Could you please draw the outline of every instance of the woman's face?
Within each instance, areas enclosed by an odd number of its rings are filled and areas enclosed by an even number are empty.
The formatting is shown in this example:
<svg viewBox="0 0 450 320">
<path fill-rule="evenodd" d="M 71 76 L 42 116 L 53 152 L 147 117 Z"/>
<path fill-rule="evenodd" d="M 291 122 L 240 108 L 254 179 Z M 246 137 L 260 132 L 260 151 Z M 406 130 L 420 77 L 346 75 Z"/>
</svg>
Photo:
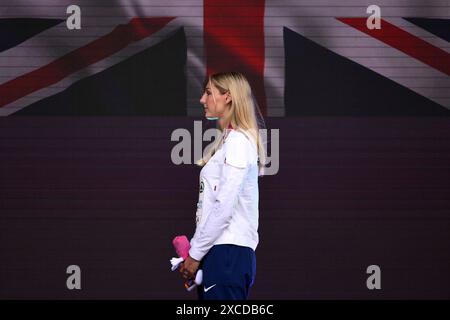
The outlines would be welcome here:
<svg viewBox="0 0 450 320">
<path fill-rule="evenodd" d="M 228 108 L 228 105 L 231 100 L 229 93 L 221 94 L 219 90 L 210 81 L 205 88 L 205 90 L 199 102 L 204 106 L 205 117 L 223 117 Z"/>
</svg>

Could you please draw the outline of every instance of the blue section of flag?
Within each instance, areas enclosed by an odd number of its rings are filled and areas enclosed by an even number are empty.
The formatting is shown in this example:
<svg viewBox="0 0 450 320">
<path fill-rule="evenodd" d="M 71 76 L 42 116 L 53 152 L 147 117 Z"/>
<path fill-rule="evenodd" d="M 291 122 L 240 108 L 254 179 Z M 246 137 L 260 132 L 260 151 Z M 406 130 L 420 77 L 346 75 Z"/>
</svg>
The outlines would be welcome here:
<svg viewBox="0 0 450 320">
<path fill-rule="evenodd" d="M 446 40 L 446 41 L 450 42 L 450 19 L 443 19 L 425 18 L 412 17 L 408 18 L 403 18 L 412 23 L 441 38 Z"/>
<path fill-rule="evenodd" d="M 187 55 L 186 39 L 183 28 L 178 28 L 173 34 L 154 46 L 144 50 L 109 68 L 77 82 L 61 92 L 38 101 L 18 111 L 12 115 L 120 115 L 185 116 L 187 108 L 186 77 L 185 71 Z"/>
<path fill-rule="evenodd" d="M 17 45 L 23 42 L 39 33 L 52 27 L 60 23 L 65 20 L 59 19 L 47 19 L 25 18 L 14 18 L 12 19 L 0 19 L 0 52 L 4 51 Z"/>
<path fill-rule="evenodd" d="M 303 115 L 312 116 L 433 116 L 450 116 L 450 110 L 383 76 L 351 60 L 333 52 L 289 29 L 284 27 L 284 38 L 286 54 L 285 69 L 285 101 L 286 115 L 291 116 Z"/>
</svg>

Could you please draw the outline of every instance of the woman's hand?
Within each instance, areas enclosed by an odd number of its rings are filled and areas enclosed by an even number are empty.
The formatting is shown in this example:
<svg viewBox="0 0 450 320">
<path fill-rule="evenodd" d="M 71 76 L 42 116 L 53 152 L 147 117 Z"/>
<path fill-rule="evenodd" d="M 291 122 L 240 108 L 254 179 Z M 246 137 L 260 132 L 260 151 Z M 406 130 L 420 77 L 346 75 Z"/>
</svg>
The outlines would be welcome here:
<svg viewBox="0 0 450 320">
<path fill-rule="evenodd" d="M 188 256 L 185 261 L 181 264 L 180 271 L 184 279 L 194 279 L 200 263 L 200 261 L 198 261 L 189 256 Z"/>
</svg>

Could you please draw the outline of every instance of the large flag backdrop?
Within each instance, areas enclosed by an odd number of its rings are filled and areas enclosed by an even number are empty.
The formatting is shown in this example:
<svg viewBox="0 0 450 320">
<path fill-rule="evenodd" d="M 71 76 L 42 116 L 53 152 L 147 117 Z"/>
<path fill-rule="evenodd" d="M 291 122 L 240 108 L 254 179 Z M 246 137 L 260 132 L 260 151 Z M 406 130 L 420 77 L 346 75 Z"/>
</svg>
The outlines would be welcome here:
<svg viewBox="0 0 450 320">
<path fill-rule="evenodd" d="M 0 262 L 0 297 L 5 298 L 194 298 L 184 291 L 177 276 L 168 271 L 168 258 L 172 257 L 171 237 L 181 233 L 192 235 L 197 194 L 198 168 L 191 165 L 175 165 L 170 157 L 174 142 L 169 139 L 176 128 L 186 128 L 193 133 L 193 120 L 201 120 L 200 87 L 208 73 L 224 70 L 239 70 L 247 75 L 270 128 L 280 129 L 280 166 L 278 174 L 261 179 L 261 242 L 258 248 L 258 273 L 252 298 L 449 298 L 449 265 L 449 147 L 448 118 L 450 105 L 449 60 L 449 5 L 447 0 L 383 0 L 376 3 L 381 9 L 381 30 L 365 28 L 371 1 L 293 0 L 266 1 L 244 0 L 113 1 L 105 0 L 68 1 L 64 0 L 12 1 L 0 1 Z M 82 270 L 82 290 L 68 290 L 66 267 L 78 264 Z M 382 274 L 382 290 L 368 290 L 366 267 L 379 264 Z M 69 29 L 66 23 L 73 13 L 65 12 L 72 4 L 80 7 L 81 29 Z M 203 130 L 212 125 L 203 120 Z"/>
<path fill-rule="evenodd" d="M 448 2 L 444 0 L 422 1 L 384 0 L 377 3 L 381 10 L 382 28 L 370 30 L 366 26 L 370 1 L 261 1 L 214 0 L 146 1 L 42 1 L 3 1 L 0 24 L 0 65 L 2 69 L 0 83 L 0 115 L 58 115 L 111 114 L 134 115 L 200 115 L 198 99 L 204 77 L 211 72 L 234 69 L 244 72 L 250 79 L 261 106 L 268 116 L 301 115 L 447 115 L 450 107 L 449 78 L 449 37 Z M 72 14 L 65 11 L 72 3 L 80 7 L 81 29 L 69 29 L 65 22 Z"/>
</svg>

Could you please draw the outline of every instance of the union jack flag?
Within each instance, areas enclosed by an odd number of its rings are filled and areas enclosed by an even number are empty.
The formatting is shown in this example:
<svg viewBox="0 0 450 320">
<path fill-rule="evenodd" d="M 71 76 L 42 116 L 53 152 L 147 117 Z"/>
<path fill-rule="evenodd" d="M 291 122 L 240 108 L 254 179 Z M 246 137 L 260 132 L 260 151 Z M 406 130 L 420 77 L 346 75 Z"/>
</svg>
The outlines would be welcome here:
<svg viewBox="0 0 450 320">
<path fill-rule="evenodd" d="M 370 0 L 144 0 L 129 1 L 85 0 L 2 0 L 0 7 L 0 115 L 181 115 L 198 116 L 202 114 L 199 101 L 203 81 L 208 73 L 226 70 L 238 70 L 247 75 L 263 112 L 266 116 L 331 115 L 449 115 L 450 103 L 450 22 L 450 6 L 448 0 L 379 0 L 381 29 L 369 29 L 366 25 Z M 72 16 L 66 9 L 75 4 L 80 10 L 80 29 L 69 29 L 67 19 Z"/>
</svg>

